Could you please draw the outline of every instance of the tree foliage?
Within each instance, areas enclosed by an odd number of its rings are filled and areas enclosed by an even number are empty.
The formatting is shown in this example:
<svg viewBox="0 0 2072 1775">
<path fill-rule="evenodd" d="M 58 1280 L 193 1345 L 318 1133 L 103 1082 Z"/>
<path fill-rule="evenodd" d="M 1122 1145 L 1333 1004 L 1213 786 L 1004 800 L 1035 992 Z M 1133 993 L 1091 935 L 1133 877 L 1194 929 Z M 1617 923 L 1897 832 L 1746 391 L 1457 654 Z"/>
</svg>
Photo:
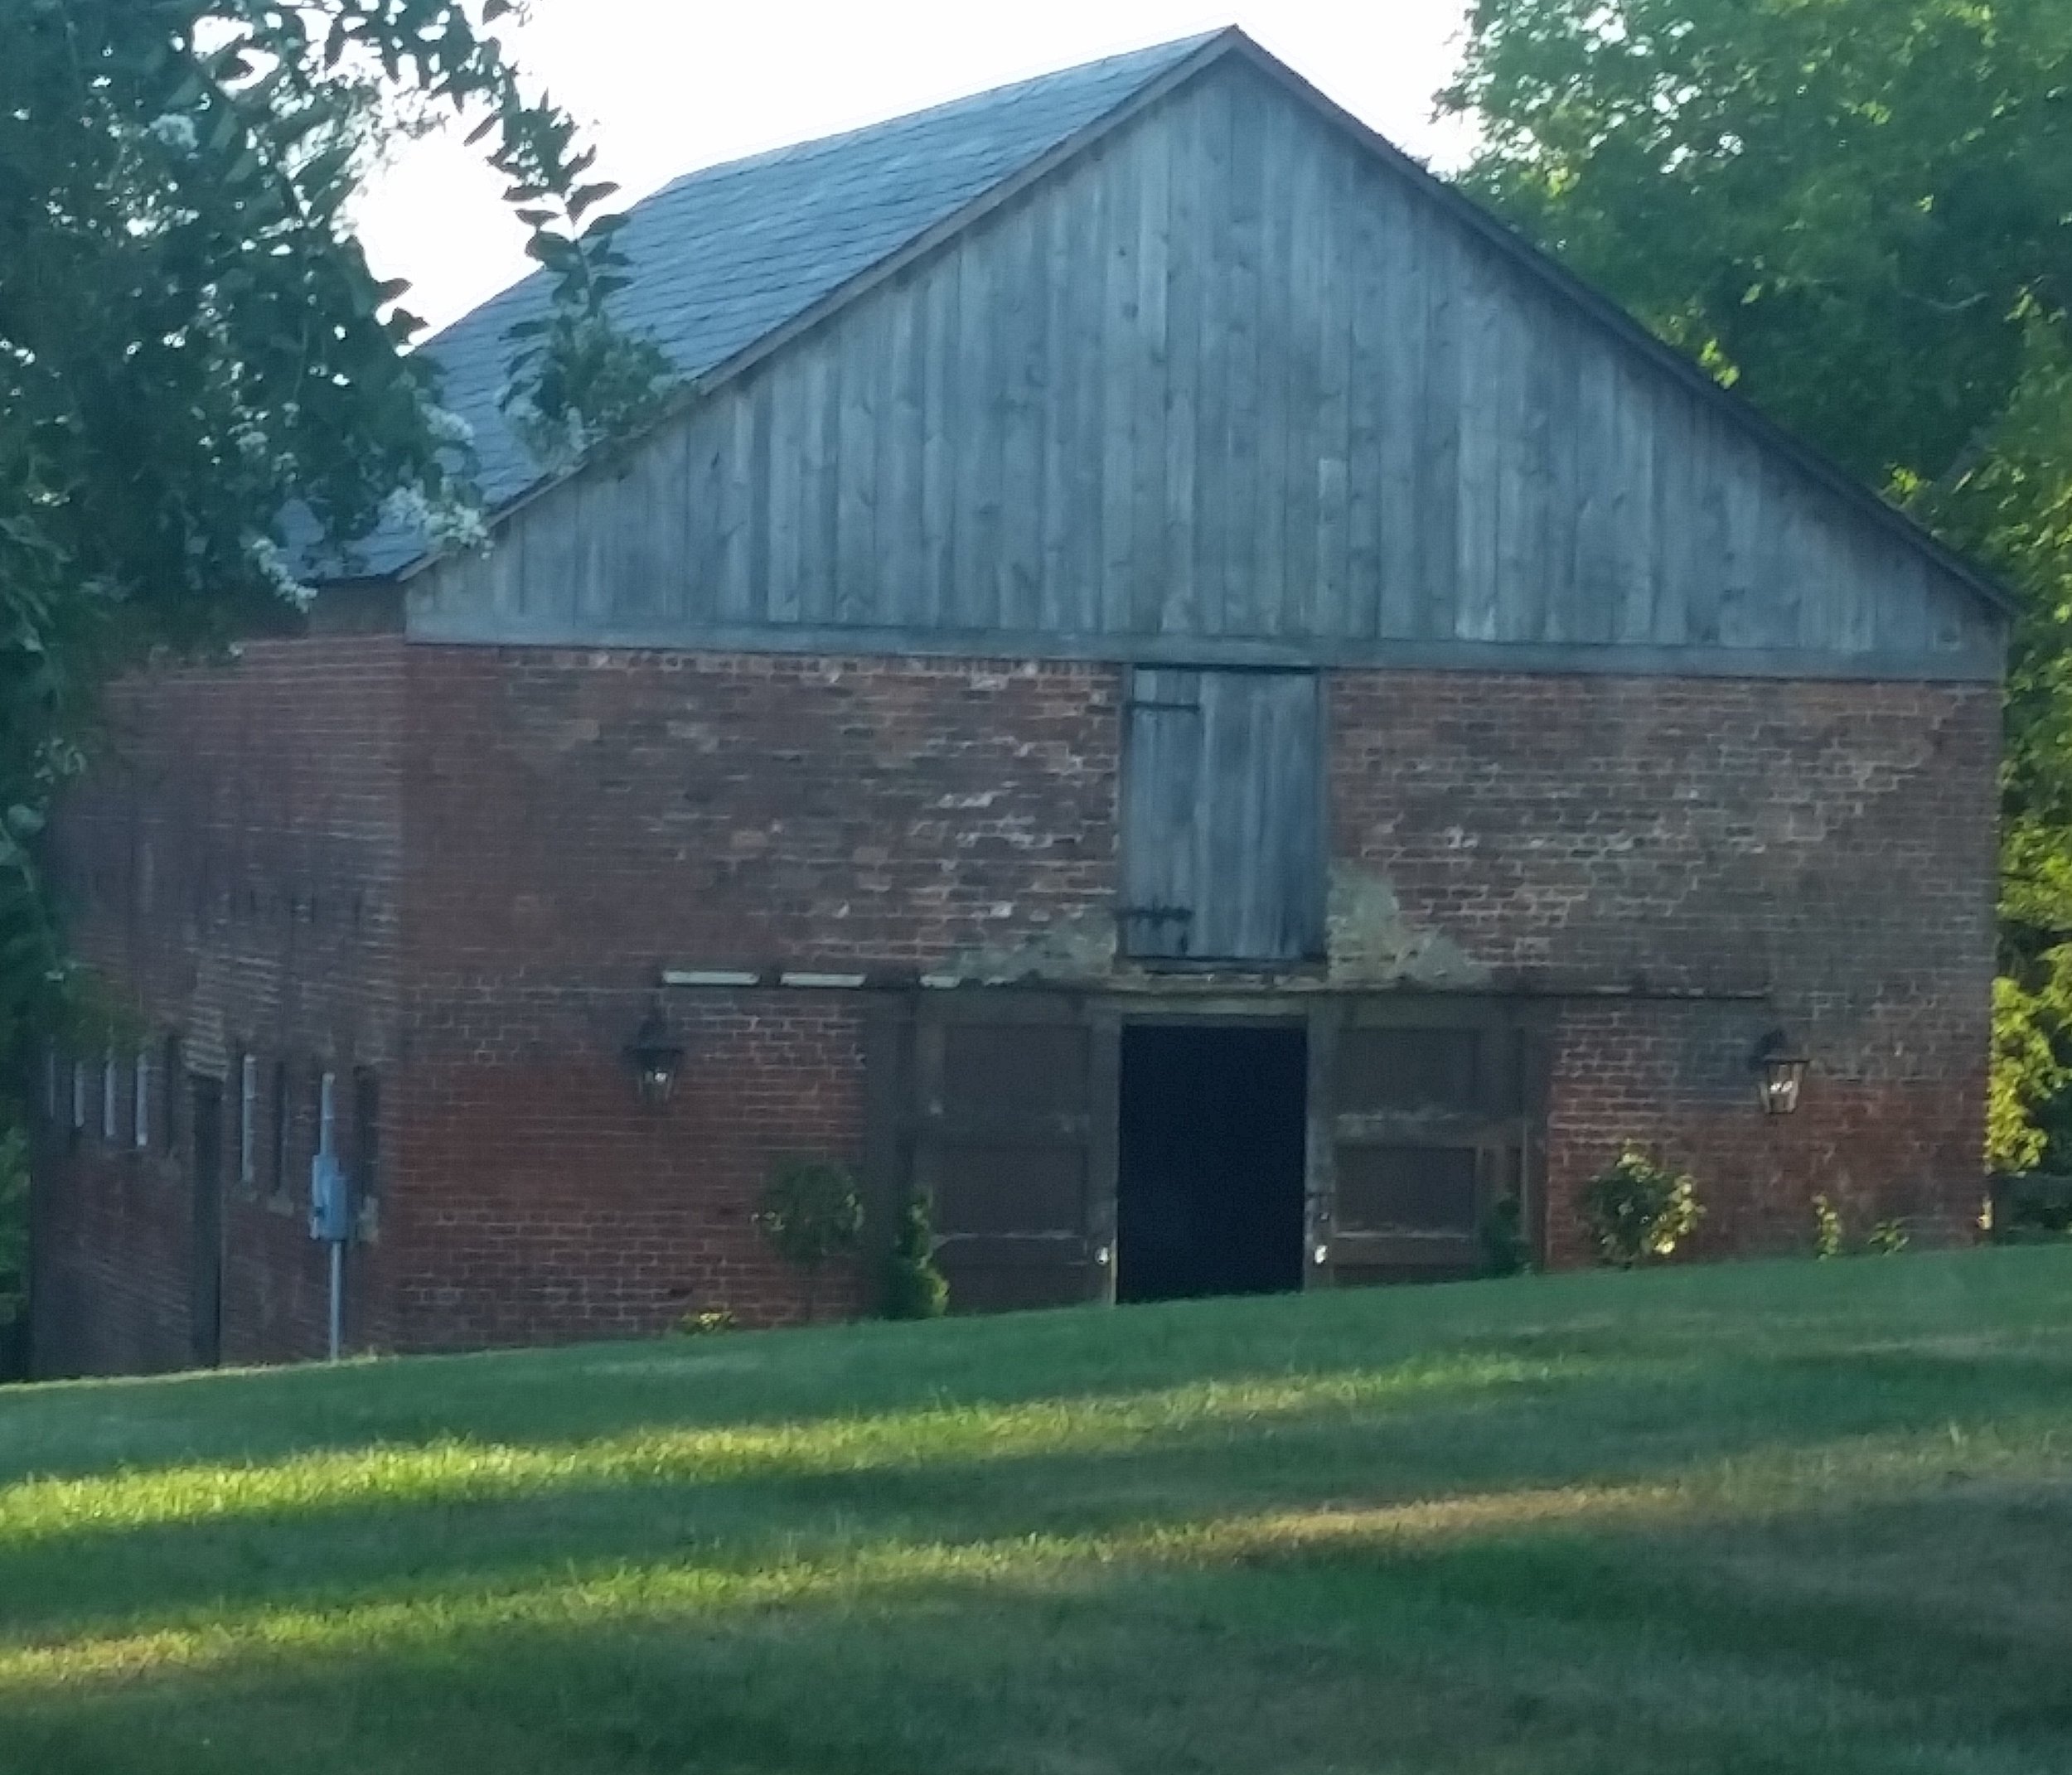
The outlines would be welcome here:
<svg viewBox="0 0 2072 1775">
<path fill-rule="evenodd" d="M 1466 177 L 1471 189 L 1728 383 L 1998 572 L 2021 597 L 2007 709 L 2001 959 L 1990 1154 L 2003 1167 L 2072 1155 L 2072 9 L 2058 0 L 1477 0 L 1462 75 L 1443 102 L 1480 117 L 1486 144 Z"/>
<path fill-rule="evenodd" d="M 0 0 L 0 1062 L 21 1076 L 31 1031 L 79 1025 L 88 1012 L 35 865 L 35 842 L 53 792 L 88 755 L 96 691 L 111 673 L 151 647 L 203 648 L 237 631 L 278 623 L 300 600 L 294 543 L 365 535 L 384 513 L 415 520 L 434 544 L 479 537 L 465 428 L 441 409 L 432 365 L 405 349 L 421 325 L 399 304 L 407 286 L 376 281 L 349 226 L 346 205 L 385 138 L 443 117 L 468 117 L 554 285 L 548 317 L 516 341 L 509 404 L 552 463 L 640 421 L 664 395 L 668 369 L 656 348 L 612 327 L 608 302 L 623 276 L 600 182 L 566 115 L 525 89 L 491 28 L 515 8 L 501 0 Z M 0 1175 L 0 1313 L 18 1281 L 22 1194 Z"/>
<path fill-rule="evenodd" d="M 12 1047 L 65 977 L 64 951 L 35 878 L 31 844 L 53 787 L 79 763 L 99 684 L 144 647 L 206 646 L 235 630 L 277 621 L 300 596 L 288 528 L 346 538 L 366 534 L 384 510 L 411 513 L 445 540 L 475 533 L 465 429 L 439 408 L 433 366 L 404 349 L 420 325 L 400 304 L 406 285 L 376 281 L 351 231 L 346 205 L 382 139 L 413 124 L 465 116 L 532 232 L 530 249 L 556 281 L 553 316 L 536 339 L 515 341 L 515 394 L 559 433 L 587 440 L 628 416 L 630 382 L 652 396 L 664 369 L 652 346 L 611 336 L 604 307 L 619 274 L 608 222 L 590 214 L 612 188 L 593 179 L 566 115 L 525 90 L 490 27 L 514 8 L 504 0 L 0 0 L 0 1052 Z"/>
</svg>

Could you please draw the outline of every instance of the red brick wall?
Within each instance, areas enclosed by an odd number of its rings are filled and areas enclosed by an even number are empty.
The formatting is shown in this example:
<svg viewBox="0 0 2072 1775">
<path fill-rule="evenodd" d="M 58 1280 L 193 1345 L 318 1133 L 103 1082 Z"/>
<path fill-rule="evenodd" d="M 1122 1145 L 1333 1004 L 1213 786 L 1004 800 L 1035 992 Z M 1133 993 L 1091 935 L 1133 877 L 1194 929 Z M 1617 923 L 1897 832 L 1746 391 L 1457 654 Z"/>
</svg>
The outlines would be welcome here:
<svg viewBox="0 0 2072 1775">
<path fill-rule="evenodd" d="M 757 1193 L 784 1153 L 858 1157 L 862 1137 L 859 995 L 819 990 L 672 989 L 664 996 L 688 1056 L 678 1099 L 658 1113 L 639 1109 L 622 1053 L 665 968 L 1107 975 L 1112 907 L 1121 673 L 1116 667 L 404 646 L 394 636 L 254 644 L 234 666 L 151 674 L 117 699 L 128 768 L 102 771 L 60 821 L 56 859 L 80 899 L 82 947 L 228 1079 L 225 1141 L 235 1153 L 237 1053 L 291 1059 L 296 1120 L 287 1197 L 231 1204 L 227 1353 L 270 1358 L 320 1347 L 322 1259 L 302 1233 L 315 1068 L 336 1069 L 344 1138 L 354 1065 L 382 1069 L 384 1178 L 375 1243 L 353 1251 L 351 1338 L 410 1348 L 650 1331 L 708 1308 L 759 1323 L 796 1314 L 800 1295 L 751 1225 Z M 1629 1138 L 1696 1169 L 1712 1207 L 1707 1250 L 1803 1242 L 1813 1189 L 1836 1194 L 1859 1221 L 1900 1212 L 1955 1230 L 1978 1192 L 1990 962 L 1997 697 L 1983 687 L 1347 672 L 1332 677 L 1334 977 L 1348 989 L 1408 983 L 1559 994 L 1548 1133 L 1555 1255 L 1580 1255 L 1569 1197 Z M 185 1357 L 185 1170 L 175 1161 L 119 1155 L 46 1168 L 39 1191 L 38 1357 L 45 1367 L 149 1366 Z M 1817 1064 L 1798 1116 L 1767 1123 L 1755 1108 L 1748 1053 L 1779 1022 L 1810 1046 Z M 829 1288 L 827 1311 L 856 1302 L 853 1275 Z"/>
<path fill-rule="evenodd" d="M 1062 917 L 1106 900 L 1111 885 L 1119 672 L 1110 666 L 428 646 L 412 649 L 409 762 L 413 975 L 438 995 L 510 978 L 520 955 L 528 984 L 645 984 L 662 962 L 715 968 L 922 966 L 957 952 L 1038 941 Z"/>
<path fill-rule="evenodd" d="M 1632 1138 L 1691 1168 L 1712 1209 L 1700 1250 L 1763 1250 L 1804 1245 L 1816 1190 L 1844 1202 L 1856 1223 L 1901 1213 L 1952 1235 L 1975 1216 L 1981 1182 L 1992 965 L 1998 696 L 1990 686 L 1375 673 L 1333 680 L 1334 846 L 1343 863 L 1392 890 L 1410 951 L 1419 933 L 1438 932 L 1495 987 L 1630 994 L 1626 999 L 1571 1001 L 1558 1023 L 1549 1115 L 1550 1242 L 1557 1258 L 1581 1255 L 1573 1192 Z M 1815 1061 L 1800 1113 L 1767 1122 L 1756 1107 L 1749 1057 L 1763 1033 L 1783 1024 Z"/>
<path fill-rule="evenodd" d="M 383 1226 L 401 1268 L 385 1335 L 409 1347 L 651 1331 L 694 1311 L 721 1307 L 753 1323 L 796 1317 L 802 1299 L 750 1221 L 774 1160 L 788 1152 L 858 1159 L 862 1138 L 859 1005 L 854 994 L 672 989 L 666 999 L 689 1054 L 678 1098 L 659 1115 L 638 1110 L 623 1054 L 662 968 L 921 971 L 954 955 L 1036 945 L 1111 894 L 1119 672 L 1111 666 L 433 647 L 413 649 L 408 762 L 410 1030 L 407 1127 Z M 855 1276 L 829 1279 L 826 1310 L 855 1303 Z"/>
<path fill-rule="evenodd" d="M 85 1136 L 38 1172 L 32 1347 L 40 1371 L 173 1366 L 188 1360 L 191 1116 L 185 1079 L 168 1089 L 162 1038 L 177 1032 L 182 1066 L 223 1079 L 225 1159 L 224 1347 L 226 1360 L 271 1360 L 322 1352 L 326 1308 L 325 1259 L 305 1236 L 307 1162 L 314 1148 L 317 1074 L 336 1071 L 338 1144 L 351 1146 L 353 1068 L 388 1066 L 396 1037 L 404 647 L 393 636 L 251 641 L 233 661 L 143 671 L 114 687 L 102 757 L 54 821 L 49 863 L 82 958 L 105 979 L 116 1006 L 133 1016 L 152 1062 L 149 1151 L 132 1149 L 128 1056 L 119 1074 L 123 1136 L 111 1149 L 100 1141 L 97 1086 Z M 248 1190 L 239 1178 L 241 1057 L 260 1059 L 255 1177 Z M 272 1142 L 275 1062 L 288 1064 L 286 1188 L 275 1192 Z M 356 1304 L 379 1280 L 379 1245 L 356 1254 Z"/>
<path fill-rule="evenodd" d="M 636 1334 L 660 1331 L 695 1312 L 724 1309 L 748 1324 L 784 1322 L 802 1311 L 799 1279 L 777 1260 L 752 1221 L 765 1181 L 778 1158 L 792 1154 L 857 1162 L 862 1138 L 860 1031 L 854 994 L 768 990 L 677 994 L 672 1026 L 688 1051 L 678 1091 L 665 1107 L 641 1107 L 619 1049 L 643 1013 L 645 994 L 588 996 L 579 1018 L 564 1004 L 535 1003 L 536 1027 L 557 1034 L 502 1059 L 427 1057 L 410 1069 L 405 1114 L 414 1134 L 385 1214 L 384 1236 L 397 1254 L 391 1342 L 414 1348 Z M 816 1310 L 827 1315 L 859 1309 L 859 1277 L 845 1267 L 823 1275 Z"/>
<path fill-rule="evenodd" d="M 1816 1062 L 1794 1115 L 1769 1118 L 1758 1107 L 1748 1057 L 1757 1039 L 1779 1020 L 1774 1011 L 1655 1001 L 1570 1009 L 1561 1021 L 1548 1119 L 1551 1255 L 1557 1263 L 1590 1261 L 1588 1236 L 1572 1207 L 1576 1192 L 1630 1141 L 1694 1178 L 1706 1211 L 1690 1256 L 1804 1250 L 1813 1240 L 1812 1195 L 1827 1193 L 1857 1240 L 1887 1216 L 1905 1220 L 1915 1241 L 1942 1244 L 1972 1236 L 1982 1193 L 1985 1023 L 1981 1015 L 1909 1007 L 1905 1047 L 1878 1054 L 1849 1047 L 1846 1018 L 1829 1012 L 1813 1023 Z M 1888 1031 L 1899 1021 L 1887 1008 L 1875 1021 Z"/>
</svg>

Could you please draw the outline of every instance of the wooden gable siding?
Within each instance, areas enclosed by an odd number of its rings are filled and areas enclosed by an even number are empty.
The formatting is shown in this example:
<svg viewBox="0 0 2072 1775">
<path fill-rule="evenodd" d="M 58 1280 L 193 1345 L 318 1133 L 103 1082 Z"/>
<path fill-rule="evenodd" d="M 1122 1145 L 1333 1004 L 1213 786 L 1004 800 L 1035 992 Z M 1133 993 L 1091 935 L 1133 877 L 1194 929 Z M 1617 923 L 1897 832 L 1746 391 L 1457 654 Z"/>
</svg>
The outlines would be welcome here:
<svg viewBox="0 0 2072 1775">
<path fill-rule="evenodd" d="M 733 381 L 617 462 L 595 466 L 515 513 L 491 554 L 438 564 L 414 588 L 411 629 L 427 638 L 1067 654 L 1188 661 L 1352 660 L 1992 677 L 2000 669 L 2000 621 L 1968 588 L 1566 301 L 1302 102 L 1239 60 L 1219 64 L 1050 177 Z"/>
</svg>

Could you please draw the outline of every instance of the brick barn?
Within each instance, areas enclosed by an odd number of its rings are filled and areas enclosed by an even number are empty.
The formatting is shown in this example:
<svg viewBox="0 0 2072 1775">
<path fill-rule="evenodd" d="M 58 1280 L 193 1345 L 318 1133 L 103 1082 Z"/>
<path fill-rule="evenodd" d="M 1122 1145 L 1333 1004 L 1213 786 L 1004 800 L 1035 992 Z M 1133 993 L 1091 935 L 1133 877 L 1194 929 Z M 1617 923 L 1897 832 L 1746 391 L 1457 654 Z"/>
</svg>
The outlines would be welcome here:
<svg viewBox="0 0 2072 1775">
<path fill-rule="evenodd" d="M 1631 1139 L 1697 1174 L 1713 1255 L 1803 1246 L 1814 1192 L 1933 1239 L 1961 1237 L 1979 1197 L 1993 937 L 1995 777 L 2007 610 L 1992 586 L 1232 31 L 1111 60 L 680 180 L 633 210 L 625 317 L 668 349 L 685 396 L 652 433 L 567 475 L 545 476 L 497 418 L 506 328 L 543 299 L 520 283 L 435 340 L 449 403 L 475 425 L 495 546 L 446 558 L 399 534 L 366 540 L 298 631 L 129 676 L 114 692 L 109 754 L 56 823 L 51 857 L 82 949 L 136 1018 L 114 1050 L 51 1056 L 35 1200 L 34 1360 L 48 1374 L 301 1357 L 324 1347 L 327 1264 L 306 1229 L 311 1158 L 327 1122 L 356 1196 L 343 1310 L 350 1347 L 412 1350 L 649 1332 L 711 1308 L 759 1323 L 794 1314 L 800 1291 L 751 1222 L 772 1163 L 796 1153 L 854 1165 L 881 1231 L 909 1188 L 927 1192 L 957 1304 L 970 1308 L 1459 1275 L 1476 1265 L 1478 1218 L 1513 1194 L 1546 1261 L 1582 1260 L 1574 1192 Z M 667 1102 L 644 1103 L 627 1056 L 644 1030 L 682 1055 Z M 1764 1044 L 1809 1061 L 1795 1113 L 1765 1113 Z"/>
</svg>

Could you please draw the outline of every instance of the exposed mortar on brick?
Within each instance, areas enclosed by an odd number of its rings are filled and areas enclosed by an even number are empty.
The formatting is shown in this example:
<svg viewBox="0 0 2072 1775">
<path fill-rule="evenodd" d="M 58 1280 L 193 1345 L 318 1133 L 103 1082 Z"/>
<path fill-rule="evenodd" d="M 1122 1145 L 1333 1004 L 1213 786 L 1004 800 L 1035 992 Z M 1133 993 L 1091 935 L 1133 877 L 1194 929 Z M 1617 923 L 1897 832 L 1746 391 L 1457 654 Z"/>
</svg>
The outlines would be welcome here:
<svg viewBox="0 0 2072 1775">
<path fill-rule="evenodd" d="M 1114 915 L 1104 908 L 1089 908 L 1066 915 L 1044 930 L 999 945 L 973 946 L 956 953 L 931 974 L 965 984 L 997 984 L 1022 982 L 1080 983 L 1106 980 L 1115 970 L 1116 944 Z"/>
<path fill-rule="evenodd" d="M 1456 989 L 1488 984 L 1492 974 L 1443 931 L 1416 925 L 1405 916 L 1397 892 L 1385 878 L 1356 865 L 1339 862 L 1332 867 L 1328 890 L 1327 922 L 1330 976 L 1334 984 L 1415 986 Z"/>
</svg>

